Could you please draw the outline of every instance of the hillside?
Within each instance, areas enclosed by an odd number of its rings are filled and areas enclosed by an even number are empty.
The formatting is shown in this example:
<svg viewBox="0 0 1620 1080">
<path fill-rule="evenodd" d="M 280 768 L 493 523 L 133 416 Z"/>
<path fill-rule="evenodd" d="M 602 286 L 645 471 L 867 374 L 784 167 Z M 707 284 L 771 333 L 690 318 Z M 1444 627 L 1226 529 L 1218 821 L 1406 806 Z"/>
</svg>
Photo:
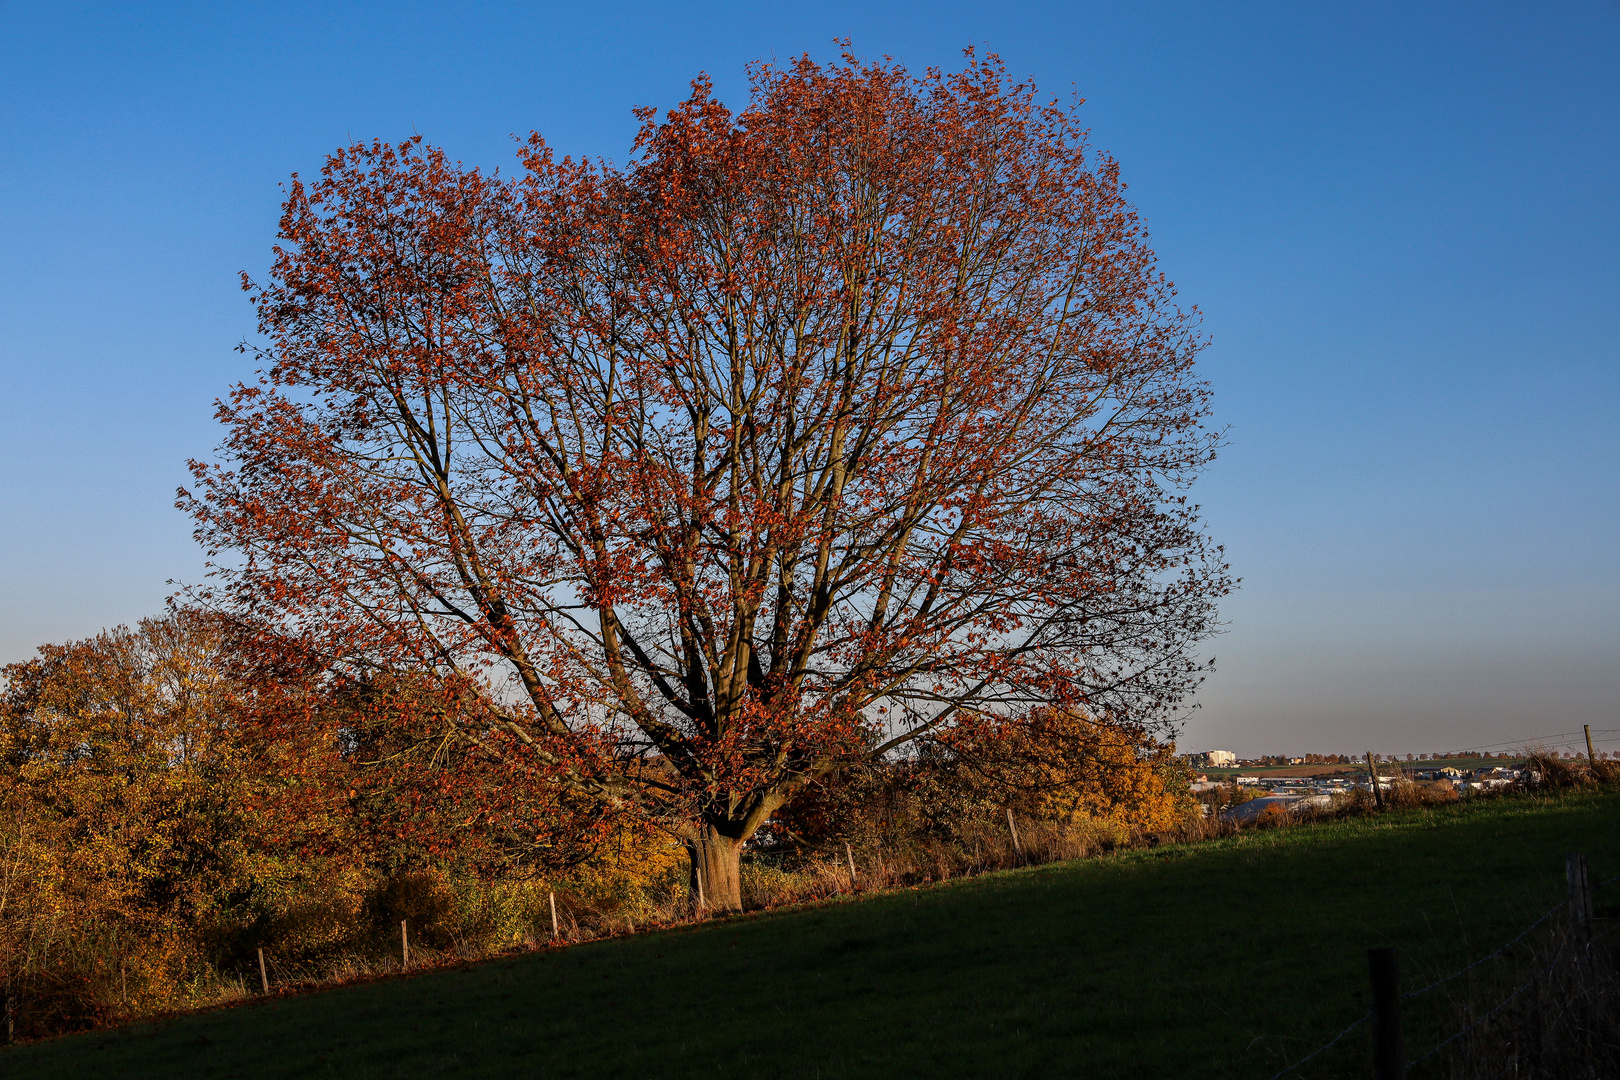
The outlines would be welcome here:
<svg viewBox="0 0 1620 1080">
<path fill-rule="evenodd" d="M 6 1076 L 47 1077 L 546 1077 L 1196 1076 L 1263 1077 L 1327 1039 L 1364 1010 L 1365 948 L 1399 946 L 1406 987 L 1448 973 L 1515 934 L 1563 896 L 1563 852 L 1585 850 L 1596 882 L 1620 873 L 1620 794 L 1488 800 L 1333 824 L 1257 832 L 1218 842 L 1162 848 L 662 932 L 13 1048 L 0 1057 Z M 1454 1023 L 1440 994 L 1409 1015 L 1408 1046 L 1420 1054 Z M 1359 1032 L 1300 1076 L 1364 1075 L 1365 1035 Z M 1612 914 L 1613 899 L 1598 896 L 1599 915 Z"/>
</svg>

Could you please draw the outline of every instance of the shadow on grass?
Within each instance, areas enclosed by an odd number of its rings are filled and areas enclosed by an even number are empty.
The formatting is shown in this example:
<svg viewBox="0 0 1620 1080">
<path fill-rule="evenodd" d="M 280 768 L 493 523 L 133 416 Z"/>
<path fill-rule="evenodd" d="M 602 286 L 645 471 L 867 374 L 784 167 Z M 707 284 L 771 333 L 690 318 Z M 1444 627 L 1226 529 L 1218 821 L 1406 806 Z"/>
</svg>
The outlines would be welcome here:
<svg viewBox="0 0 1620 1080">
<path fill-rule="evenodd" d="M 687 929 L 641 935 L 10 1049 L 2 1059 L 8 1076 L 250 1077 L 339 1076 L 751 1077 L 982 1076 L 1265 1076 L 1320 1043 L 1364 1011 L 1365 948 L 1395 944 L 1411 983 L 1447 973 L 1505 939 L 1561 895 L 1563 851 L 1585 850 L 1600 877 L 1620 870 L 1620 840 L 1612 827 L 1620 795 L 1581 792 L 1558 799 L 1522 797 L 1243 834 L 1197 845 L 1174 845 L 707 923 Z M 1349 1039 L 1302 1076 L 1361 1075 L 1365 1070 L 1365 1043 Z M 1442 1035 L 1452 1017 L 1416 1011 L 1408 1020 L 1411 1046 Z"/>
</svg>

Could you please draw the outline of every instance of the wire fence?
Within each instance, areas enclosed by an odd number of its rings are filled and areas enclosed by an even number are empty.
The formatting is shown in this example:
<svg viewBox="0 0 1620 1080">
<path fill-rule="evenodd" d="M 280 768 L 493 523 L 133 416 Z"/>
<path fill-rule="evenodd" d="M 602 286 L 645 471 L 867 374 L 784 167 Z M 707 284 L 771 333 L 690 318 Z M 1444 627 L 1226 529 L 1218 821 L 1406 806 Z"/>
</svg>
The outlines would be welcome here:
<svg viewBox="0 0 1620 1080">
<path fill-rule="evenodd" d="M 1487 1022 L 1524 991 L 1535 984 L 1538 976 L 1533 976 L 1516 988 L 1481 1017 L 1444 1040 L 1419 1057 L 1406 1062 L 1407 1070 L 1433 1056 L 1446 1047 Z M 1566 940 L 1548 966 L 1556 965 L 1567 949 L 1568 941 Z"/>
<path fill-rule="evenodd" d="M 1548 910 L 1517 935 L 1485 956 L 1415 991 L 1402 994 L 1399 1000 L 1403 1003 L 1421 997 L 1492 960 L 1501 957 L 1570 903 L 1567 897 Z M 1527 989 L 1535 984 L 1537 976 L 1532 977 L 1516 987 L 1481 1017 L 1443 1040 L 1422 1055 L 1405 1063 L 1408 1070 L 1431 1057 L 1487 1022 Z M 1352 1032 L 1373 1018 L 1369 1010 L 1321 1046 L 1275 1073 L 1269 1080 L 1280 1080 L 1333 1048 Z M 1619 873 L 1592 886 L 1593 890 L 1601 889 L 1620 880 Z M 1569 944 L 1566 938 L 1548 966 L 1554 965 L 1561 959 Z"/>
<path fill-rule="evenodd" d="M 1535 737 L 1511 739 L 1493 743 L 1458 748 L 1454 753 L 1466 753 L 1489 750 L 1526 749 L 1539 747 L 1575 749 L 1584 745 L 1584 730 L 1549 734 Z M 1600 739 L 1599 736 L 1611 736 L 1620 735 L 1620 729 L 1594 729 L 1589 730 L 1594 742 L 1614 742 L 1614 739 Z"/>
<path fill-rule="evenodd" d="M 1420 990 L 1413 991 L 1402 995 L 1402 1002 L 1420 997 L 1445 984 L 1504 954 L 1568 904 L 1567 898 L 1550 909 L 1517 936 L 1487 955 L 1461 969 L 1431 983 Z"/>
<path fill-rule="evenodd" d="M 1294 1071 L 1329 1050 L 1339 1042 L 1347 1035 L 1371 1019 L 1370 1010 L 1341 1031 L 1332 1039 L 1305 1057 L 1287 1066 L 1272 1076 L 1269 1080 L 1276 1080 Z"/>
</svg>

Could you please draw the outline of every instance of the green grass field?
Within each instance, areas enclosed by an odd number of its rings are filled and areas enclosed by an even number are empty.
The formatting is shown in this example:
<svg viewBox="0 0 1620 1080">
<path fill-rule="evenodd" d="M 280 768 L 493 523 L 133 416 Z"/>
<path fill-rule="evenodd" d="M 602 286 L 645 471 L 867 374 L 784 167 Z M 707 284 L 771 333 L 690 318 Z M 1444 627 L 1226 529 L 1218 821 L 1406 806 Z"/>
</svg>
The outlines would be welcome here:
<svg viewBox="0 0 1620 1080">
<path fill-rule="evenodd" d="M 344 1078 L 463 1077 L 1266 1077 L 1364 1012 L 1365 948 L 1396 945 L 1408 990 L 1488 952 L 1562 898 L 1564 852 L 1586 851 L 1595 882 L 1620 873 L 1620 795 L 1486 800 L 1332 824 L 1248 833 L 1225 841 L 1148 850 L 650 934 L 12 1048 L 0 1056 L 5 1077 Z M 1453 1022 L 1444 1001 L 1430 996 L 1408 1014 L 1408 1049 L 1421 1054 Z M 1299 1074 L 1307 1077 L 1366 1075 L 1365 1030 Z M 1619 882 L 1598 899 L 1599 915 L 1611 914 Z"/>
</svg>

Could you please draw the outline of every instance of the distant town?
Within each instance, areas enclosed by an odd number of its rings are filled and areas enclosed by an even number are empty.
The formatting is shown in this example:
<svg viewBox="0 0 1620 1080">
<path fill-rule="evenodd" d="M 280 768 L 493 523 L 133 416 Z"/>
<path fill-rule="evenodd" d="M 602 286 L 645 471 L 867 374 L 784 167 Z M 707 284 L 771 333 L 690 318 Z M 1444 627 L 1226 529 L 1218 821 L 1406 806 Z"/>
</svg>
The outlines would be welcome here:
<svg viewBox="0 0 1620 1080">
<path fill-rule="evenodd" d="M 1186 755 L 1195 772 L 1191 790 L 1212 807 L 1224 806 L 1223 814 L 1240 820 L 1252 818 L 1270 809 L 1295 810 L 1331 805 L 1333 796 L 1371 790 L 1375 768 L 1380 789 L 1401 782 L 1419 783 L 1465 796 L 1511 785 L 1522 777 L 1526 752 L 1457 751 L 1449 753 L 1386 755 L 1374 753 L 1358 757 L 1340 754 L 1270 755 L 1244 759 L 1225 749 Z M 1572 758 L 1585 756 L 1566 752 L 1553 755 Z"/>
</svg>

